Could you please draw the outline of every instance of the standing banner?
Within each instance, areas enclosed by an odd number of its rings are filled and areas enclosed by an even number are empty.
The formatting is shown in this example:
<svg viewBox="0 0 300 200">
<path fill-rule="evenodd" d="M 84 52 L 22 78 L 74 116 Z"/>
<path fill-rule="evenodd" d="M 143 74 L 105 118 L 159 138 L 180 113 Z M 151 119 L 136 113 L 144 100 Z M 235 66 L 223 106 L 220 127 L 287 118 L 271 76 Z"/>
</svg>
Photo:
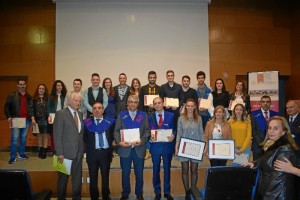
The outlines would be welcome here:
<svg viewBox="0 0 300 200">
<path fill-rule="evenodd" d="M 270 108 L 271 110 L 279 112 L 279 71 L 267 71 L 263 72 L 249 72 L 248 75 L 248 92 L 250 96 L 250 101 L 251 111 L 252 111 L 260 109 L 260 100 L 262 96 L 266 95 L 271 97 L 271 106 Z"/>
</svg>

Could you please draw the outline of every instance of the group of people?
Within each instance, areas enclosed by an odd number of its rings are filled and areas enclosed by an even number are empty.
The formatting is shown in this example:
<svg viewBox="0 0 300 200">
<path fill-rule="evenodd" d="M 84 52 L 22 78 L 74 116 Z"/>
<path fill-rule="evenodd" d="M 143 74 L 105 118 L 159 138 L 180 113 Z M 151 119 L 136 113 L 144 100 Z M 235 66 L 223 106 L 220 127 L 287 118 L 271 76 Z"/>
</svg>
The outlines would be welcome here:
<svg viewBox="0 0 300 200">
<path fill-rule="evenodd" d="M 251 112 L 250 105 L 250 99 L 243 82 L 237 81 L 233 94 L 227 91 L 223 80 L 219 78 L 215 81 L 214 90 L 205 84 L 206 74 L 201 70 L 196 75 L 198 83 L 195 88 L 190 88 L 190 77 L 186 75 L 182 77 L 181 85 L 174 81 L 175 72 L 169 69 L 166 74 L 167 83 L 160 86 L 156 84 L 156 72 L 151 70 L 148 74 L 148 84 L 143 86 L 137 78 L 132 79 L 131 86 L 127 85 L 127 76 L 123 72 L 119 76 L 119 84 L 113 87 L 111 79 L 105 78 L 100 88 L 100 75 L 94 72 L 91 77 L 92 86 L 83 91 L 81 79 L 76 79 L 72 82 L 74 90 L 68 93 L 65 84 L 60 80 L 54 81 L 50 94 L 44 84 L 38 85 L 33 98 L 26 92 L 26 80 L 20 78 L 17 82 L 18 90 L 8 96 L 5 105 L 5 113 L 11 126 L 13 118 L 26 118 L 25 126 L 21 128 L 11 127 L 11 150 L 9 164 L 16 163 L 18 140 L 19 139 L 18 159 L 29 159 L 25 154 L 26 135 L 30 123 L 39 127 L 38 141 L 39 157 L 45 159 L 50 137 L 51 139 L 51 149 L 61 163 L 67 158 L 72 160 L 71 174 L 72 178 L 72 199 L 81 199 L 82 160 L 85 151 L 89 171 L 91 199 L 98 199 L 100 195 L 98 187 L 98 171 L 101 171 L 102 183 L 101 193 L 104 200 L 110 200 L 109 178 L 110 166 L 115 148 L 120 158 L 120 164 L 122 171 L 122 193 L 121 200 L 128 200 L 131 192 L 130 181 L 130 174 L 132 162 L 136 179 L 135 194 L 138 200 L 143 200 L 143 178 L 144 160 L 151 156 L 153 165 L 153 176 L 152 181 L 156 200 L 162 199 L 162 189 L 160 177 L 160 165 L 163 160 L 164 178 L 163 193 L 166 200 L 173 200 L 170 183 L 171 176 L 170 169 L 174 152 L 182 167 L 182 180 L 186 194 L 185 198 L 188 200 L 190 196 L 190 188 L 197 185 L 199 160 L 177 156 L 181 138 L 185 138 L 207 142 L 212 139 L 233 139 L 235 143 L 235 155 L 246 154 L 249 161 L 251 150 L 254 163 L 245 163 L 243 166 L 258 167 L 261 173 L 257 199 L 294 199 L 294 189 L 293 174 L 299 175 L 299 171 L 296 167 L 296 159 L 300 142 L 300 116 L 297 104 L 293 101 L 289 101 L 286 106 L 289 119 L 289 123 L 275 111 L 270 110 L 271 104 L 271 96 L 262 96 L 260 102 L 260 109 Z M 69 175 L 58 172 L 57 191 L 58 199 L 65 199 Z M 160 129 L 169 129 L 172 133 L 165 142 L 156 142 L 151 132 Z M 138 129 L 140 138 L 135 141 L 125 141 L 122 135 L 126 129 Z M 211 166 L 226 166 L 228 160 L 220 159 L 210 159 Z M 178 106 L 169 106 L 164 104 L 164 98 L 173 98 L 178 99 Z M 201 99 L 208 99 L 213 103 L 208 107 L 201 107 Z M 146 102 L 145 95 L 158 95 L 150 104 Z M 208 155 L 208 145 L 205 146 L 204 155 Z"/>
</svg>

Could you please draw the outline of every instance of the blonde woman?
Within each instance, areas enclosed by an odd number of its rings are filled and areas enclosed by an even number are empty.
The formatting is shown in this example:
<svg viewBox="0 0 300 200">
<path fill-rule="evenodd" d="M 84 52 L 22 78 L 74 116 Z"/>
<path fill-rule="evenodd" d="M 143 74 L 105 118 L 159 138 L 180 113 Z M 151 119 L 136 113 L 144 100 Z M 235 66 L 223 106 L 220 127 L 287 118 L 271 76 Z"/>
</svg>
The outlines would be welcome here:
<svg viewBox="0 0 300 200">
<path fill-rule="evenodd" d="M 296 159 L 295 152 L 297 148 L 294 140 L 293 140 L 289 126 L 285 118 L 277 116 L 275 116 L 268 120 L 267 127 L 267 133 L 265 139 L 261 145 L 263 149 L 263 153 L 258 160 L 253 163 L 247 163 L 243 165 L 252 168 L 257 167 L 261 170 L 261 174 L 259 182 L 257 194 L 255 199 L 272 200 L 295 200 L 295 188 L 294 179 L 293 175 L 283 172 L 275 170 L 275 161 L 278 160 L 284 161 L 284 158 L 287 158 L 293 165 Z"/>
<path fill-rule="evenodd" d="M 187 99 L 184 113 L 179 117 L 178 122 L 177 131 L 177 135 L 175 151 L 175 155 L 179 154 L 178 153 L 179 144 L 181 137 L 182 137 L 199 141 L 204 139 L 203 133 L 202 120 L 200 116 L 198 116 L 198 111 L 195 100 L 191 98 Z M 198 164 L 200 161 L 192 159 L 180 157 L 178 157 L 178 160 L 181 161 L 182 171 L 182 179 L 183 183 L 186 193 L 185 200 L 189 200 L 189 187 L 190 189 L 189 182 L 189 167 L 191 171 L 191 187 L 195 186 L 197 185 L 198 173 L 197 175 L 198 169 Z"/>
<path fill-rule="evenodd" d="M 225 108 L 224 107 L 219 105 L 215 107 L 213 114 L 213 119 L 209 121 L 208 122 L 205 129 L 205 137 L 207 142 L 211 139 L 232 139 L 232 135 L 230 126 L 227 121 Z M 210 159 L 210 162 L 211 166 L 226 166 L 227 160 L 219 159 Z M 207 155 L 208 148 L 206 144 L 206 148 L 205 152 Z"/>
<path fill-rule="evenodd" d="M 250 143 L 252 136 L 252 132 L 250 119 L 246 117 L 247 113 L 247 112 L 244 105 L 240 104 L 236 104 L 233 110 L 231 119 L 227 122 L 230 124 L 232 135 L 232 137 L 235 141 L 235 154 L 239 155 L 244 154 L 248 155 L 247 156 L 247 161 L 245 162 L 248 162 L 250 155 Z M 242 163 L 237 163 L 240 161 L 233 161 L 234 165 L 239 164 L 244 164 Z"/>
</svg>

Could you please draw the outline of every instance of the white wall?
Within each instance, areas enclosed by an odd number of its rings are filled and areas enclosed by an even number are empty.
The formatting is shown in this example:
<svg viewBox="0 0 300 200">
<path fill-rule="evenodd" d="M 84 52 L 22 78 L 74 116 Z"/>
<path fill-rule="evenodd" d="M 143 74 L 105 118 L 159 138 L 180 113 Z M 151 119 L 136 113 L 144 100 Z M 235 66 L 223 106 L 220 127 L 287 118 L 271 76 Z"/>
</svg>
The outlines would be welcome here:
<svg viewBox="0 0 300 200">
<path fill-rule="evenodd" d="M 69 3 L 63 2 L 56 2 L 56 79 L 60 79 L 64 81 L 69 89 L 72 89 L 72 82 L 74 78 L 82 78 L 84 87 L 85 88 L 90 86 L 90 75 L 95 72 L 100 73 L 101 81 L 106 77 L 112 78 L 114 86 L 118 84 L 118 74 L 122 72 L 127 73 L 129 86 L 132 78 L 136 77 L 140 79 L 143 85 L 147 83 L 147 75 L 149 70 L 155 70 L 158 74 L 158 84 L 166 83 L 165 72 L 169 69 L 175 70 L 175 80 L 180 83 L 183 75 L 189 75 L 192 80 L 192 85 L 196 84 L 196 73 L 200 70 L 205 71 L 207 75 L 207 83 L 209 83 L 209 76 L 208 17 L 208 9 L 206 4 L 171 4 L 149 3 L 108 3 L 90 2 L 86 3 L 78 2 Z"/>
</svg>

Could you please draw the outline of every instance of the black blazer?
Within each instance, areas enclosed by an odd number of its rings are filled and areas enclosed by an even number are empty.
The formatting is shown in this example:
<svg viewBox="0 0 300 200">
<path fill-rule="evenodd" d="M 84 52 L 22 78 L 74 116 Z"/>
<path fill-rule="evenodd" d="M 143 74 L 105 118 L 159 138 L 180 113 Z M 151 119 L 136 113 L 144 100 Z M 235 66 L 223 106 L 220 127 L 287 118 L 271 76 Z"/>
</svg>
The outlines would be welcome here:
<svg viewBox="0 0 300 200">
<path fill-rule="evenodd" d="M 86 144 L 86 151 L 87 155 L 86 159 L 88 163 L 90 159 L 90 156 L 93 156 L 93 153 L 96 151 L 95 146 L 95 132 L 90 132 L 85 125 L 84 130 L 84 132 L 83 139 Z M 113 136 L 112 127 L 114 126 L 110 126 L 105 132 L 108 144 L 111 151 L 113 150 L 112 146 Z M 94 123 L 94 119 L 93 117 L 89 117 L 93 119 L 92 120 Z"/>
</svg>

